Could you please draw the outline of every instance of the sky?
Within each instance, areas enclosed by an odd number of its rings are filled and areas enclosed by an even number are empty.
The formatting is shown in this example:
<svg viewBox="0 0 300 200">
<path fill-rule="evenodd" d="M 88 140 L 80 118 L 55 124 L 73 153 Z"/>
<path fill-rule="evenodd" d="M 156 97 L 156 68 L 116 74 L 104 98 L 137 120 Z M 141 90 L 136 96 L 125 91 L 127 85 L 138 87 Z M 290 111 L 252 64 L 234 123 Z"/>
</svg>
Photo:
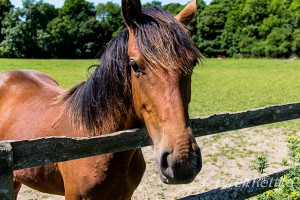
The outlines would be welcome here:
<svg viewBox="0 0 300 200">
<path fill-rule="evenodd" d="M 191 0 L 158 0 L 161 1 L 163 5 L 166 4 L 172 3 L 176 3 L 185 4 Z M 50 3 L 54 5 L 56 6 L 54 7 L 60 7 L 62 6 L 64 1 L 62 0 L 44 0 L 44 2 Z M 19 7 L 23 6 L 22 5 L 22 0 L 11 0 L 11 2 L 14 6 Z M 109 1 L 110 0 L 87 0 L 91 2 L 94 2 L 95 6 L 96 5 L 99 3 L 105 3 Z M 152 2 L 152 0 L 141 0 L 142 2 L 142 4 L 149 2 Z M 120 4 L 121 0 L 112 0 L 110 1 L 116 3 Z M 205 0 L 206 4 L 208 4 L 212 1 L 210 0 Z"/>
</svg>

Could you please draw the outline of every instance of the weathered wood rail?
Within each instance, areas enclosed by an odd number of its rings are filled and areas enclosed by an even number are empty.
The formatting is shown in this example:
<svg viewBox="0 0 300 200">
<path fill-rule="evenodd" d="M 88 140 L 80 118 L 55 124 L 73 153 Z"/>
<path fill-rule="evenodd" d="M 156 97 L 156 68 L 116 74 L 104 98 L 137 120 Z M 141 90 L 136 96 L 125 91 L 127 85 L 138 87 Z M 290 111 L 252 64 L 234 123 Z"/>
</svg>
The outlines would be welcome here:
<svg viewBox="0 0 300 200">
<path fill-rule="evenodd" d="M 247 198 L 250 198 L 266 191 L 267 190 L 275 189 L 278 179 L 290 171 L 288 170 L 284 170 L 280 172 L 279 172 L 266 176 L 258 178 L 257 179 L 230 186 L 225 188 L 219 188 L 197 195 L 193 195 L 180 199 L 183 200 L 220 200 L 218 199 L 230 200 L 234 199 L 235 200 L 239 199 L 243 200 Z"/>
<path fill-rule="evenodd" d="M 13 199 L 13 189 L 12 170 L 17 170 L 47 164 L 82 158 L 97 155 L 128 150 L 148 146 L 152 144 L 147 134 L 145 129 L 133 129 L 135 130 L 122 131 L 105 136 L 89 138 L 79 138 L 53 137 L 22 141 L 4 141 L 0 142 L 0 200 L 9 200 Z M 214 115 L 206 118 L 192 119 L 191 123 L 195 136 L 197 137 L 246 128 L 250 127 L 279 122 L 300 118 L 300 103 L 291 103 L 291 104 L 275 106 L 235 113 L 230 113 Z M 258 192 L 250 194 L 253 196 L 272 188 L 270 187 L 262 189 L 257 189 Z M 193 199 L 211 199 L 202 196 L 198 196 Z M 219 192 L 225 190 L 213 190 L 213 193 Z M 239 199 L 237 195 L 230 199 Z M 242 194 L 235 191 L 231 194 Z M 281 175 L 285 172 L 280 172 L 277 176 Z M 208 197 L 212 193 L 207 193 Z M 247 188 L 253 190 L 256 188 Z"/>
</svg>

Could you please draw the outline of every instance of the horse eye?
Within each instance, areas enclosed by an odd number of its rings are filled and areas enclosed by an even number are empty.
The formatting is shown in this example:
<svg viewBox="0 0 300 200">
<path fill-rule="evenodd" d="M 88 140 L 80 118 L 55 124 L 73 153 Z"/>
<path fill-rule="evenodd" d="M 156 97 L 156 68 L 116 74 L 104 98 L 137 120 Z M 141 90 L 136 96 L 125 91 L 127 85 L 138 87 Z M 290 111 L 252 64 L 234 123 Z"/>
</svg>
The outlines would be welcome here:
<svg viewBox="0 0 300 200">
<path fill-rule="evenodd" d="M 135 61 L 136 60 L 131 59 L 129 63 L 129 64 L 132 68 L 135 73 L 135 74 L 139 75 L 141 73 L 141 69 L 140 68 Z"/>
</svg>

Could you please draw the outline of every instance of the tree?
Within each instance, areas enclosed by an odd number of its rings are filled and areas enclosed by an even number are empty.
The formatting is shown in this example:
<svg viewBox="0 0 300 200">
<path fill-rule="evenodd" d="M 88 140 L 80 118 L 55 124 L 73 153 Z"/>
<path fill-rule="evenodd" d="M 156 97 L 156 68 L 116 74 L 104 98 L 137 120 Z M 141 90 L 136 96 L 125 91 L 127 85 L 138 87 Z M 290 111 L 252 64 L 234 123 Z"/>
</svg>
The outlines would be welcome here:
<svg viewBox="0 0 300 200">
<path fill-rule="evenodd" d="M 197 28 L 197 32 L 196 43 L 197 45 L 204 54 L 206 56 L 210 57 L 214 57 L 220 54 L 225 54 L 224 49 L 222 49 L 221 41 L 221 37 L 227 18 L 227 13 L 231 10 L 225 4 L 221 3 L 217 4 L 212 4 L 206 7 L 205 8 L 200 14 L 197 20 L 199 20 L 199 21 L 196 26 Z"/>
<path fill-rule="evenodd" d="M 269 17 L 264 19 L 262 23 L 258 28 L 258 30 L 260 38 L 265 38 L 272 32 L 273 28 L 277 27 L 281 27 L 282 25 L 282 20 L 275 15 L 271 14 Z"/>
<path fill-rule="evenodd" d="M 178 3 L 169 3 L 171 4 L 164 5 L 162 8 L 170 13 L 174 15 L 176 15 L 180 12 L 182 11 L 185 6 Z"/>
<path fill-rule="evenodd" d="M 33 0 L 23 0 L 23 7 L 15 9 L 8 14 L 4 21 L 4 27 L 3 32 L 5 38 L 0 47 L 0 56 L 11 57 L 44 58 L 94 58 L 104 44 L 106 40 L 105 28 L 101 24 L 96 18 L 96 13 L 93 4 L 83 0 L 75 0 L 77 1 L 66 0 L 65 3 L 61 9 L 57 9 L 51 4 L 45 3 L 41 0 L 37 1 Z"/>
<path fill-rule="evenodd" d="M 24 35 L 26 35 L 26 29 L 24 25 L 19 18 L 20 14 L 20 10 L 18 9 L 13 9 L 8 13 L 7 13 L 3 21 L 2 22 L 3 26 L 2 31 L 2 35 L 4 36 L 4 40 L 0 43 L 0 57 L 24 57 L 24 49 L 25 45 L 24 40 Z"/>
<path fill-rule="evenodd" d="M 67 16 L 55 18 L 48 26 L 47 29 L 39 34 L 40 40 L 40 46 L 42 46 L 49 51 L 50 56 L 54 58 L 94 58 L 104 44 L 103 41 L 103 28 L 100 23 L 95 17 L 91 17 L 85 21 L 80 21 L 72 20 Z"/>
<path fill-rule="evenodd" d="M 255 48 L 255 44 L 260 42 L 260 39 L 259 28 L 264 20 L 264 19 L 268 17 L 268 6 L 269 0 L 263 0 L 265 1 L 257 0 L 246 0 L 243 9 L 240 10 L 240 21 L 238 33 L 239 33 L 239 41 L 237 44 L 239 49 L 239 53 L 240 53 L 247 57 L 251 57 L 254 55 L 258 56 L 256 55 L 259 54 L 253 50 L 256 50 L 261 51 L 261 49 L 257 48 Z"/>
<path fill-rule="evenodd" d="M 106 34 L 106 40 L 107 40 L 111 39 L 112 36 L 116 36 L 119 32 L 119 31 L 124 29 L 125 28 L 125 24 L 124 24 L 122 15 L 121 8 L 118 4 L 110 2 L 108 2 L 105 4 L 101 3 L 96 6 L 96 11 L 97 19 L 100 20 L 102 27 L 104 27 Z"/>
<path fill-rule="evenodd" d="M 292 54 L 297 55 L 300 57 L 300 2 L 297 0 L 293 0 L 290 5 L 288 10 L 289 10 L 290 17 L 290 21 L 289 21 L 293 28 L 291 47 Z M 288 21 L 287 19 L 286 21 Z"/>
<path fill-rule="evenodd" d="M 256 26 L 261 23 L 262 20 L 268 16 L 268 5 L 270 0 L 266 0 L 262 1 L 260 0 L 246 0 L 244 8 L 241 11 L 241 16 L 243 23 L 243 25 L 254 25 Z"/>
<path fill-rule="evenodd" d="M 286 58 L 290 57 L 291 51 L 291 45 L 292 33 L 292 29 L 287 27 L 285 28 L 274 28 L 271 33 L 270 33 L 266 39 L 266 52 L 268 57 L 285 58 Z"/>
<path fill-rule="evenodd" d="M 157 7 L 162 8 L 162 3 L 159 1 L 153 0 L 153 1 L 149 3 L 143 4 L 143 8 L 144 6 L 145 8 L 148 7 Z"/>
<path fill-rule="evenodd" d="M 45 52 L 37 45 L 38 33 L 41 30 L 46 29 L 47 25 L 50 21 L 57 16 L 57 11 L 53 5 L 47 3 L 43 3 L 41 0 L 36 2 L 33 0 L 23 0 L 23 7 L 15 9 L 8 13 L 6 17 L 3 21 L 3 28 L 2 33 L 5 37 L 1 44 L 2 50 L 5 49 L 6 56 L 11 57 L 26 57 L 30 58 L 37 57 L 46 57 Z"/>
<path fill-rule="evenodd" d="M 298 55 L 296 56 L 300 57 L 300 28 L 298 29 L 296 29 L 293 34 L 292 39 L 291 48 L 293 56 L 294 55 Z"/>
<path fill-rule="evenodd" d="M 95 57 L 107 40 L 105 37 L 107 36 L 105 27 L 101 22 L 96 19 L 96 12 L 93 4 L 88 2 L 84 0 L 75 0 L 77 1 L 66 0 L 64 5 L 59 11 L 59 16 L 54 19 L 48 24 L 47 28 L 39 32 L 39 39 L 38 43 L 41 48 L 43 47 L 44 51 L 48 51 L 48 53 L 51 57 L 58 58 L 88 58 Z"/>
<path fill-rule="evenodd" d="M 45 3 L 41 0 L 37 1 L 33 0 L 23 0 L 23 7 L 21 10 L 21 17 L 25 20 L 28 25 L 28 28 L 33 30 L 34 31 L 38 29 L 44 29 L 46 28 L 48 23 L 53 19 L 58 16 L 58 10 L 52 5 L 48 3 Z"/>
<path fill-rule="evenodd" d="M 20 26 L 20 28 L 23 32 L 22 36 L 19 37 L 19 41 L 23 43 L 23 46 L 20 52 L 23 56 L 21 57 L 34 58 L 42 58 L 47 57 L 47 52 L 43 51 L 43 48 L 38 47 L 38 33 L 42 30 L 46 29 L 48 24 L 58 15 L 57 9 L 51 4 L 45 3 L 41 0 L 37 1 L 33 0 L 24 0 L 22 9 L 18 9 L 19 17 L 22 20 L 19 20 L 17 27 Z"/>
<path fill-rule="evenodd" d="M 222 46 L 226 51 L 229 56 L 241 55 L 245 57 L 260 57 L 266 55 L 265 42 L 267 36 L 272 32 L 273 28 L 282 24 L 282 21 L 278 15 L 280 10 L 282 10 L 278 8 L 283 5 L 278 2 L 283 0 L 268 0 L 264 1 L 256 0 L 235 0 L 231 9 L 227 16 L 227 19 L 224 30 L 222 34 L 221 39 Z"/>
<path fill-rule="evenodd" d="M 5 16 L 13 7 L 10 1 L 11 0 L 0 0 L 0 44 L 1 42 L 4 38 L 5 37 L 1 34 L 2 26 L 2 21 L 4 20 Z"/>
<path fill-rule="evenodd" d="M 60 17 L 64 16 L 68 16 L 73 19 L 80 21 L 87 19 L 90 17 L 94 17 L 96 14 L 95 8 L 93 3 L 91 3 L 85 0 L 65 0 L 64 4 L 60 10 Z"/>
<path fill-rule="evenodd" d="M 188 27 L 188 29 L 190 32 L 192 36 L 193 41 L 197 44 L 198 40 L 198 34 L 197 23 L 198 25 L 201 21 L 201 17 L 200 14 L 205 10 L 206 6 L 205 1 L 203 0 L 197 0 L 197 11 L 196 15 Z"/>
<path fill-rule="evenodd" d="M 0 0 L 0 30 L 0 57 L 33 57 L 44 58 L 48 57 L 63 58 L 90 58 L 95 56 L 109 40 L 125 28 L 120 5 L 111 2 L 101 3 L 96 6 L 86 0 L 66 0 L 62 8 L 56 10 L 53 5 L 45 3 L 41 0 L 23 0 L 23 8 L 13 8 L 9 0 Z M 202 52 L 209 57 L 214 57 L 220 54 L 224 54 L 228 56 L 259 57 L 288 57 L 294 55 L 300 56 L 300 0 L 213 0 L 210 5 L 206 6 L 204 0 L 197 0 L 197 15 L 188 27 L 193 39 Z M 163 6 L 160 1 L 155 0 L 150 3 L 145 4 L 144 7 L 153 6 L 159 7 L 174 15 L 178 14 L 185 6 L 174 2 Z"/>
<path fill-rule="evenodd" d="M 299 29 L 300 27 L 300 1 L 296 0 L 294 0 L 290 5 L 290 7 L 288 8 L 290 16 L 290 22 L 293 26 L 295 29 Z"/>
</svg>

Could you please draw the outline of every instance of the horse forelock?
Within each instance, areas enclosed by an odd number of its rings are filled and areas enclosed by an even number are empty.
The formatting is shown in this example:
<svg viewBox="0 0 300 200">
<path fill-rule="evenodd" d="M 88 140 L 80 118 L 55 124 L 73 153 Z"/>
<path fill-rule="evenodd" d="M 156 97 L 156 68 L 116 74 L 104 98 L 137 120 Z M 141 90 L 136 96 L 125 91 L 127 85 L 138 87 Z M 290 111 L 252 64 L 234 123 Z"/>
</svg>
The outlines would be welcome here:
<svg viewBox="0 0 300 200">
<path fill-rule="evenodd" d="M 175 19 L 174 16 L 163 10 L 155 7 L 151 7 L 143 10 L 143 19 L 142 23 L 137 26 L 134 30 L 134 34 L 137 42 L 137 45 L 143 58 L 150 64 L 149 66 L 157 67 L 161 67 L 167 70 L 170 69 L 174 69 L 181 73 L 190 73 L 195 65 L 201 58 L 201 54 L 197 48 L 194 44 L 190 36 L 189 32 L 184 25 Z"/>
</svg>

